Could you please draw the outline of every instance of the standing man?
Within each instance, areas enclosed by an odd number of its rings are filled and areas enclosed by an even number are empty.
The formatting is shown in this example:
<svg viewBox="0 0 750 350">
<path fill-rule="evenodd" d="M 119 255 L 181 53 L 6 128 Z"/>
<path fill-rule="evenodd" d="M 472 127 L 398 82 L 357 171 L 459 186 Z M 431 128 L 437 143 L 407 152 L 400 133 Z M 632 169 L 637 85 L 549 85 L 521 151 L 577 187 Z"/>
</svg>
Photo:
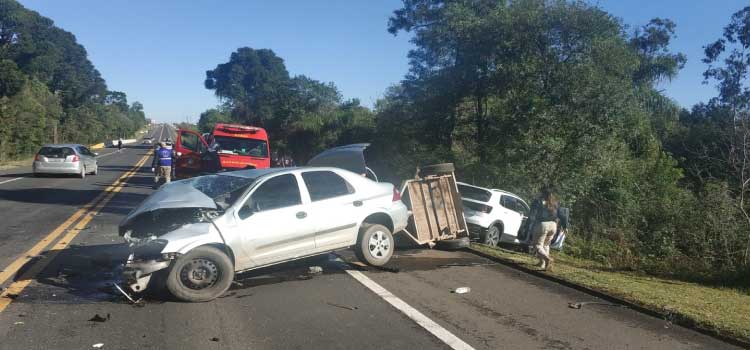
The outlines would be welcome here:
<svg viewBox="0 0 750 350">
<path fill-rule="evenodd" d="M 120 139 L 119 137 L 117 145 L 118 149 L 118 151 L 121 151 L 122 149 L 123 142 L 121 137 Z"/>
<path fill-rule="evenodd" d="M 171 182 L 171 175 L 172 165 L 173 151 L 167 147 L 165 142 L 160 142 L 159 146 L 156 150 L 152 163 L 152 170 L 155 174 L 154 183 L 154 189 L 158 188 L 159 180 L 160 176 L 165 178 L 165 183 Z"/>
</svg>

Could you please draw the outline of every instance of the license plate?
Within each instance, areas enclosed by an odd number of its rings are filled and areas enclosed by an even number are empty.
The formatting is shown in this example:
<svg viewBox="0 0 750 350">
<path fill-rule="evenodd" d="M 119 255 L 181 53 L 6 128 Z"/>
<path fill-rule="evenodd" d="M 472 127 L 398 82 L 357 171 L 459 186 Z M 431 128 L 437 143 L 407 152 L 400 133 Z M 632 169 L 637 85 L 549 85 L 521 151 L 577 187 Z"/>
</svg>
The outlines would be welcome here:
<svg viewBox="0 0 750 350">
<path fill-rule="evenodd" d="M 64 159 L 56 158 L 48 158 L 48 162 L 57 163 L 65 162 L 64 161 Z"/>
</svg>

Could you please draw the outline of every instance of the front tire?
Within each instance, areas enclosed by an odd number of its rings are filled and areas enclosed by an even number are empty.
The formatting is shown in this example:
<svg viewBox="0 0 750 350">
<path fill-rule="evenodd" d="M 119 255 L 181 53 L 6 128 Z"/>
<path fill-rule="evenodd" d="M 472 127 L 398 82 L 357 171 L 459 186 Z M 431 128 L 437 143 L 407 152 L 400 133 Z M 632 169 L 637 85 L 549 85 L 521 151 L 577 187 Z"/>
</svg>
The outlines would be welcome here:
<svg viewBox="0 0 750 350">
<path fill-rule="evenodd" d="M 179 300 L 190 302 L 204 302 L 212 300 L 223 294 L 230 286 L 234 278 L 234 267 L 229 257 L 222 251 L 214 247 L 202 246 L 194 249 L 175 260 L 169 272 L 166 283 L 167 290 Z"/>
<path fill-rule="evenodd" d="M 389 261 L 393 253 L 395 244 L 392 234 L 389 229 L 382 225 L 376 224 L 370 224 L 364 223 L 360 229 L 359 235 L 355 249 L 355 254 L 360 261 L 373 266 L 383 266 Z"/>
<path fill-rule="evenodd" d="M 486 231 L 482 240 L 482 243 L 493 247 L 498 245 L 500 240 L 500 237 L 501 233 L 499 227 L 496 225 L 491 225 Z"/>
</svg>

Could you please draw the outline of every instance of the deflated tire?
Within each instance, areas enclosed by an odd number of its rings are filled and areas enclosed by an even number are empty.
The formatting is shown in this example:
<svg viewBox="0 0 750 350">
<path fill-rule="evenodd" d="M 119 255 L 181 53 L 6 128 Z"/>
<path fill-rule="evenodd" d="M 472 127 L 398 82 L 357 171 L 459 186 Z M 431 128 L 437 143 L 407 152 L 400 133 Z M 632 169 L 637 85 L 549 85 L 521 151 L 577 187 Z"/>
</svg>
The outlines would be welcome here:
<svg viewBox="0 0 750 350">
<path fill-rule="evenodd" d="M 203 302 L 212 300 L 223 294 L 229 288 L 234 277 L 234 267 L 229 257 L 220 249 L 209 246 L 201 246 L 178 258 L 174 261 L 166 281 L 166 286 L 170 293 L 180 300 L 191 302 Z"/>
</svg>

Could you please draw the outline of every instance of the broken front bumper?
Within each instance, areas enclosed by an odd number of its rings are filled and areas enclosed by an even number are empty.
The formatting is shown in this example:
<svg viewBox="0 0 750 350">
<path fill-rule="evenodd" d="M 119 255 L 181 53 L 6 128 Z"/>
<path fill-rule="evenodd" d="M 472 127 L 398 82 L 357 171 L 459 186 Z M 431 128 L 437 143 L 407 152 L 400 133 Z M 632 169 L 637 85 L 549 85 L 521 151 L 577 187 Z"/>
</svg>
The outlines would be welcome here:
<svg viewBox="0 0 750 350">
<path fill-rule="evenodd" d="M 123 273 L 123 280 L 132 292 L 142 292 L 147 288 L 153 273 L 165 269 L 169 267 L 171 260 L 134 260 L 131 254 L 126 264 Z"/>
</svg>

